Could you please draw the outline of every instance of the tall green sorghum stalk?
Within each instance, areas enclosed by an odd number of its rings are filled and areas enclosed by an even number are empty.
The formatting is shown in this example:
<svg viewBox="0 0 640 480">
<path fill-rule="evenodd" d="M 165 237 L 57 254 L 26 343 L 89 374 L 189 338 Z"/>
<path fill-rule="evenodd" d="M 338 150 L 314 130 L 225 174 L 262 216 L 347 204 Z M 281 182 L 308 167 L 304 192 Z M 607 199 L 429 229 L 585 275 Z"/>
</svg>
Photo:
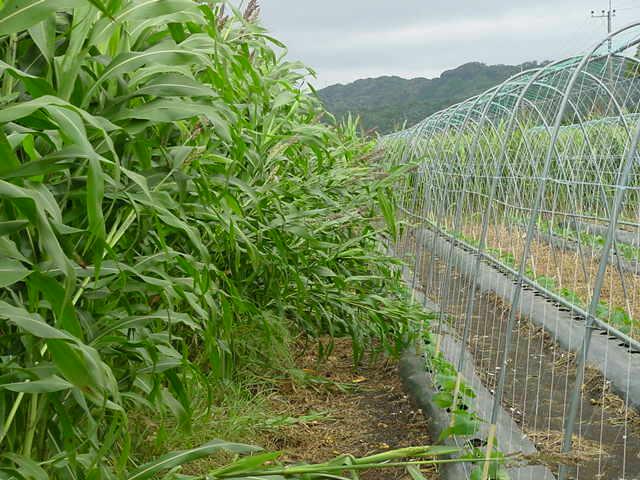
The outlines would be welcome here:
<svg viewBox="0 0 640 480">
<path fill-rule="evenodd" d="M 375 198 L 383 202 L 386 222 L 393 226 L 393 204 L 385 199 L 394 176 L 376 176 L 362 158 L 372 147 L 357 137 L 354 123 L 336 129 L 317 122 L 323 111 L 315 98 L 301 88 L 306 71 L 299 65 L 282 61 L 271 47 L 275 42 L 254 22 L 258 7 L 255 1 L 245 13 L 224 14 L 221 1 L 203 4 L 188 0 L 49 0 L 7 0 L 0 14 L 2 105 L 0 113 L 0 362 L 0 450 L 0 471 L 62 478 L 114 478 L 135 471 L 134 478 L 149 478 L 153 469 L 136 470 L 126 414 L 133 408 L 175 417 L 186 427 L 191 422 L 191 396 L 198 388 L 234 379 L 248 369 L 286 369 L 288 338 L 298 333 L 351 334 L 358 355 L 373 336 L 390 349 L 409 339 L 421 314 L 402 299 L 394 263 L 379 251 Z M 214 451 L 205 447 L 183 459 Z"/>
</svg>

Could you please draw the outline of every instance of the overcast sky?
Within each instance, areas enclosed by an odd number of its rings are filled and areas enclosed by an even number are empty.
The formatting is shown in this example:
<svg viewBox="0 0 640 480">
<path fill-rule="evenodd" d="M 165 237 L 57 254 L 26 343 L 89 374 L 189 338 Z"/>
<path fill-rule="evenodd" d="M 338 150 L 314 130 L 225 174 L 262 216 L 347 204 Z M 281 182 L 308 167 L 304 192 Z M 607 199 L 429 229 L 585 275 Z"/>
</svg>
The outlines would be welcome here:
<svg viewBox="0 0 640 480">
<path fill-rule="evenodd" d="M 290 59 L 300 60 L 316 70 L 319 78 L 313 84 L 320 88 L 334 83 L 346 83 L 359 78 L 394 75 L 410 78 L 420 76 L 431 78 L 439 76 L 443 71 L 471 61 L 514 64 L 530 60 L 558 59 L 585 50 L 606 33 L 605 19 L 590 19 L 590 9 L 599 11 L 608 6 L 608 0 L 384 0 L 261 0 L 263 24 L 288 46 Z M 617 11 L 613 26 L 620 27 L 640 18 L 640 0 L 619 0 L 613 4 Z"/>
</svg>

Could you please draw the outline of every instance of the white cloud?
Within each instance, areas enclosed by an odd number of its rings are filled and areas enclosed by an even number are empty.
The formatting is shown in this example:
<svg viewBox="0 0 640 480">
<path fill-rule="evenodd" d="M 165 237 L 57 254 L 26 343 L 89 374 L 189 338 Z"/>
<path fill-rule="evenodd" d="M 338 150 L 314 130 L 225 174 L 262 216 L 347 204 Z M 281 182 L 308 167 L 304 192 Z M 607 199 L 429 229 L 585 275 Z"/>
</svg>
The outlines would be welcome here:
<svg viewBox="0 0 640 480">
<path fill-rule="evenodd" d="M 599 0 L 593 5 L 582 0 L 538 0 L 534 2 L 514 0 L 460 0 L 453 2 L 418 0 L 325 0 L 321 2 L 306 0 L 262 0 L 263 23 L 288 45 L 290 58 L 300 60 L 314 68 L 318 74 L 317 86 L 348 82 L 360 78 L 387 75 L 435 77 L 443 71 L 470 61 L 481 61 L 487 63 L 519 63 L 530 60 L 557 59 L 584 51 L 604 35 L 604 24 L 589 17 L 590 8 L 601 8 Z M 631 9 L 618 12 L 617 25 L 628 23 L 640 11 Z"/>
</svg>

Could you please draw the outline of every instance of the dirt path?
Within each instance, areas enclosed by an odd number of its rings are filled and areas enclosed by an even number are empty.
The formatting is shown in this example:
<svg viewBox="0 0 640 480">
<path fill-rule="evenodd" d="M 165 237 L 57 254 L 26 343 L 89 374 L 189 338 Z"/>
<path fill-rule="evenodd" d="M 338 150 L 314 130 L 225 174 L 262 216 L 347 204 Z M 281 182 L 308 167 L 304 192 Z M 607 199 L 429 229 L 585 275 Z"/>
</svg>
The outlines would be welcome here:
<svg viewBox="0 0 640 480">
<path fill-rule="evenodd" d="M 294 462 L 321 462 L 346 453 L 361 456 L 401 447 L 433 444 L 427 433 L 427 425 L 420 411 L 414 409 L 403 390 L 398 376 L 396 363 L 387 360 L 382 356 L 375 358 L 368 357 L 354 370 L 350 339 L 337 339 L 333 351 L 326 361 L 318 362 L 315 354 L 307 353 L 300 356 L 298 364 L 306 373 L 328 380 L 332 383 L 309 383 L 304 387 L 295 387 L 291 384 L 285 385 L 274 398 L 275 402 L 286 403 L 288 409 L 293 409 L 292 415 L 297 416 L 307 415 L 313 412 L 325 412 L 324 416 L 316 421 L 284 428 L 266 438 L 267 444 L 286 453 L 283 460 Z M 381 480 L 410 478 L 404 470 L 381 470 L 361 474 L 362 478 L 368 480 Z M 425 467 L 421 470 L 427 479 L 438 479 L 437 473 L 433 467 Z M 333 382 L 343 385 L 347 388 L 337 388 Z"/>
</svg>

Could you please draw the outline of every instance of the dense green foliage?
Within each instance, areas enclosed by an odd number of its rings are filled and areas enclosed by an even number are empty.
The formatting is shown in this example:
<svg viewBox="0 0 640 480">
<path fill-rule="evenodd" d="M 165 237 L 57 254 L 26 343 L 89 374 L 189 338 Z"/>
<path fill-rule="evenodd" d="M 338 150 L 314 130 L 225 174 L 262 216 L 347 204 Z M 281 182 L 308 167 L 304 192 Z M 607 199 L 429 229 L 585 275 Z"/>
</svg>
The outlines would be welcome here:
<svg viewBox="0 0 640 480">
<path fill-rule="evenodd" d="M 446 71 L 439 77 L 434 79 L 416 78 L 408 80 L 398 77 L 390 76 L 368 79 L 362 79 L 346 85 L 333 85 L 317 91 L 328 111 L 340 119 L 345 118 L 348 114 L 359 115 L 364 128 L 376 130 L 381 133 L 388 133 L 397 130 L 405 124 L 409 126 L 444 108 L 478 94 L 498 84 L 524 69 L 536 67 L 537 62 L 528 62 L 521 65 L 487 65 L 477 62 L 465 64 L 452 70 Z"/>
<path fill-rule="evenodd" d="M 137 465 L 128 412 L 143 410 L 157 416 L 172 415 L 187 429 L 192 420 L 194 392 L 237 380 L 250 369 L 266 376 L 288 367 L 287 349 L 292 335 L 351 334 L 357 356 L 375 338 L 391 350 L 410 339 L 423 314 L 403 298 L 395 262 L 386 256 L 379 240 L 383 227 L 395 235 L 393 203 L 388 193 L 395 175 L 380 175 L 366 161 L 372 147 L 358 139 L 354 123 L 337 128 L 318 123 L 324 110 L 302 87 L 305 70 L 276 56 L 266 33 L 256 25 L 253 1 L 246 13 L 225 15 L 218 1 L 207 5 L 189 0 L 49 0 L 7 0 L 0 14 L 1 96 L 0 127 L 0 409 L 0 478 L 146 478 L 222 447 L 248 453 L 251 448 L 216 443 L 145 468 Z"/>
</svg>

